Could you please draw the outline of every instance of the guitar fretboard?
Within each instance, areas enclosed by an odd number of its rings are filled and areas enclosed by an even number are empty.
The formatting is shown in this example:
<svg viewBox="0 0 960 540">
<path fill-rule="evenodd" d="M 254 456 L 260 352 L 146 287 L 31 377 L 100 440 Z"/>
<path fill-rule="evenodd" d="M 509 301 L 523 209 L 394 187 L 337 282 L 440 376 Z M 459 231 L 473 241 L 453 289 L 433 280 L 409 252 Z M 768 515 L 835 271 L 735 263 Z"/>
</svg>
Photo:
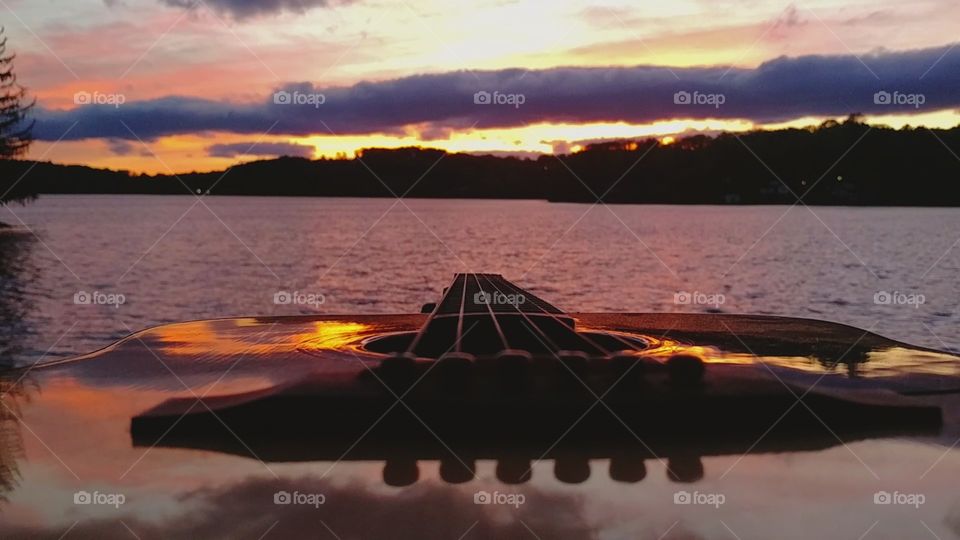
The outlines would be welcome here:
<svg viewBox="0 0 960 540">
<path fill-rule="evenodd" d="M 461 311 L 467 314 L 487 314 L 490 309 L 496 313 L 519 313 L 538 314 L 550 313 L 559 315 L 564 313 L 554 306 L 503 278 L 501 274 L 457 274 L 452 284 L 446 289 L 442 300 L 438 303 L 436 315 L 458 315 Z"/>
<path fill-rule="evenodd" d="M 437 357 L 448 352 L 469 352 L 476 355 L 491 355 L 506 349 L 524 350 L 534 354 L 571 350 L 580 350 L 592 354 L 604 354 L 604 350 L 574 330 L 574 320 L 559 309 L 533 294 L 511 283 L 498 274 L 481 274 L 463 273 L 457 275 L 411 344 L 408 351 L 418 356 Z"/>
</svg>

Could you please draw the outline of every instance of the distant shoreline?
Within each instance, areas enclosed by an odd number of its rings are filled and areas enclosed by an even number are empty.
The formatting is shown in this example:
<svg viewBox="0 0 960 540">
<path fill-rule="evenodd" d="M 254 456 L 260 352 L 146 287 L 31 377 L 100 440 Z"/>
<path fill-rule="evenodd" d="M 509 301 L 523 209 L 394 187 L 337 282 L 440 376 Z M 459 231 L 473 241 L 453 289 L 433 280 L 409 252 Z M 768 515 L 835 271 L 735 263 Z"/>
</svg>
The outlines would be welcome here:
<svg viewBox="0 0 960 540">
<path fill-rule="evenodd" d="M 526 159 L 447 153 L 443 150 L 419 148 L 365 149 L 355 158 L 313 160 L 287 157 L 245 163 L 222 171 L 176 175 L 147 175 L 80 166 L 27 161 L 0 161 L 0 194 L 14 186 L 6 202 L 47 194 L 237 195 L 258 196 L 518 200 L 577 203 L 636 204 L 747 206 L 801 204 L 812 206 L 886 207 L 959 207 L 960 197 L 960 127 L 944 130 L 867 126 L 854 115 L 844 123 L 828 122 L 812 128 L 688 137 L 667 145 L 653 139 L 597 143 L 573 154 Z"/>
<path fill-rule="evenodd" d="M 691 206 L 723 208 L 730 207 L 754 208 L 759 207 L 774 207 L 778 208 L 792 206 L 797 203 L 703 203 L 607 202 L 602 203 L 609 206 L 685 207 Z M 208 197 L 225 199 L 234 198 L 269 198 L 273 199 L 284 198 L 294 200 L 324 199 L 383 200 L 390 201 L 395 199 L 391 196 L 292 195 L 226 194 L 203 194 L 203 199 Z M 457 202 L 541 202 L 547 204 L 567 204 L 586 205 L 597 204 L 596 202 L 582 201 L 552 201 L 541 198 L 505 198 L 487 197 L 483 198 L 443 197 L 404 197 L 403 201 L 430 201 L 437 200 Z M 188 198 L 197 197 L 197 195 L 188 193 L 177 194 L 157 193 L 47 193 L 38 195 L 37 200 L 49 197 L 139 197 L 161 198 L 165 197 Z M 960 205 L 910 205 L 824 204 L 804 204 L 812 208 L 840 208 L 863 209 L 877 208 L 928 209 L 950 209 L 960 207 Z M 7 224 L 13 229 L 16 225 Z"/>
</svg>

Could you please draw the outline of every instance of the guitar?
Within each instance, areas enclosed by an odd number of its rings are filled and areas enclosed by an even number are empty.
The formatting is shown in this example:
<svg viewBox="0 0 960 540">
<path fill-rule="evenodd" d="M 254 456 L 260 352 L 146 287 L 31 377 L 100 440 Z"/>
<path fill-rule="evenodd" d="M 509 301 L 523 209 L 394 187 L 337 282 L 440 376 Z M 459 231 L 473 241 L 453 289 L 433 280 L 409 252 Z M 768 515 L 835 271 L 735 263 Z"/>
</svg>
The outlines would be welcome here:
<svg viewBox="0 0 960 540">
<path fill-rule="evenodd" d="M 313 509 L 335 522 L 334 499 L 356 495 L 327 481 L 333 469 L 360 467 L 365 498 L 377 483 L 391 490 L 430 489 L 510 488 L 513 502 L 551 489 L 541 470 L 552 462 L 553 480 L 595 494 L 594 485 L 642 485 L 650 466 L 663 470 L 663 479 L 678 486 L 720 481 L 744 462 L 774 456 L 836 456 L 856 445 L 882 449 L 913 441 L 928 453 L 946 452 L 944 469 L 960 470 L 950 446 L 956 436 L 957 356 L 914 347 L 843 325 L 802 319 L 716 314 L 569 314 L 495 274 L 457 274 L 438 302 L 409 315 L 241 318 L 188 322 L 147 329 L 95 353 L 3 374 L 0 419 L 0 485 L 7 500 L 4 519 L 13 507 L 38 512 L 48 499 L 54 501 L 41 521 L 16 519 L 0 527 L 0 534 L 59 535 L 75 515 L 93 536 L 122 521 L 136 531 L 198 534 L 184 523 L 151 526 L 147 492 L 165 493 L 176 516 L 190 515 L 189 497 L 229 496 L 250 486 L 228 484 L 239 478 L 274 487 L 275 500 L 257 499 L 257 524 L 266 527 L 275 513 L 279 523 L 298 495 L 315 488 Z M 125 500 L 104 517 L 96 512 L 96 497 L 105 493 Z M 496 504 L 496 494 L 480 489 L 478 505 Z M 256 527 L 245 517 L 234 532 L 252 533 Z M 348 537 L 367 526 L 340 523 Z M 601 481 L 594 472 L 599 464 L 607 467 Z M 479 516 L 487 531 L 499 530 Z"/>
</svg>

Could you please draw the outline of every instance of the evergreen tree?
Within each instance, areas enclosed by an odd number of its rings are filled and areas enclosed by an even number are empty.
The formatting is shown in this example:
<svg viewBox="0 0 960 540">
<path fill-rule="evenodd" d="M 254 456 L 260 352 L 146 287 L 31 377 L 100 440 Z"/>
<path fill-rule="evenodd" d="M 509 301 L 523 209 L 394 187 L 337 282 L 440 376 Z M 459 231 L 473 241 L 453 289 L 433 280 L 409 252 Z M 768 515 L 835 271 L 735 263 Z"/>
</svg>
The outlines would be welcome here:
<svg viewBox="0 0 960 540">
<path fill-rule="evenodd" d="M 13 65 L 15 55 L 7 53 L 6 48 L 7 39 L 4 35 L 4 30 L 0 26 L 0 160 L 7 160 L 25 155 L 32 141 L 31 135 L 33 123 L 27 121 L 27 116 L 35 102 L 26 102 L 26 90 L 18 84 Z M 17 182 L 18 178 L 4 175 L 0 177 L 0 205 L 15 201 L 22 201 L 36 196 L 23 182 Z M 10 167 L 4 167 L 5 171 L 11 171 Z"/>
</svg>

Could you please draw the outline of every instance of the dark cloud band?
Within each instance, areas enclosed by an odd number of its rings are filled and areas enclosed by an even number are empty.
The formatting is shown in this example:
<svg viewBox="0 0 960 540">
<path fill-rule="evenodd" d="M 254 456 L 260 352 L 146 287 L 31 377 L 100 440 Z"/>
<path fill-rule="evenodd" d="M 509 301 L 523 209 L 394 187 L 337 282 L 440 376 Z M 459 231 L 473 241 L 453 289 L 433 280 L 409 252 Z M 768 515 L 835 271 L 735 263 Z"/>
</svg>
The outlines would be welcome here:
<svg viewBox="0 0 960 540">
<path fill-rule="evenodd" d="M 37 109 L 36 138 L 56 141 L 75 123 L 66 138 L 135 138 L 152 139 L 169 135 L 220 132 L 247 134 L 271 133 L 285 135 L 399 133 L 413 125 L 434 134 L 469 128 L 505 128 L 544 122 L 559 123 L 624 122 L 641 124 L 670 119 L 742 119 L 760 122 L 784 121 L 806 116 L 839 116 L 855 112 L 874 114 L 927 112 L 960 107 L 960 48 L 952 51 L 946 47 L 905 52 L 872 54 L 859 59 L 851 55 L 777 58 L 752 69 L 715 67 L 675 68 L 649 66 L 597 68 L 558 68 L 539 70 L 462 71 L 409 77 L 381 82 L 362 82 L 350 87 L 320 88 L 308 83 L 288 84 L 261 103 L 235 104 L 197 98 L 176 97 L 111 104 L 88 98 L 85 105 L 62 111 Z"/>
<path fill-rule="evenodd" d="M 239 156 L 278 157 L 282 156 L 312 158 L 315 150 L 313 146 L 291 143 L 244 142 L 240 143 L 232 143 L 214 144 L 207 148 L 208 156 L 215 157 L 233 158 Z"/>
<path fill-rule="evenodd" d="M 244 19 L 252 17 L 267 15 L 274 15 L 284 12 L 303 13 L 310 9 L 327 6 L 332 2 L 328 0 L 159 0 L 169 6 L 190 9 L 200 6 L 205 6 L 236 19 Z"/>
</svg>

